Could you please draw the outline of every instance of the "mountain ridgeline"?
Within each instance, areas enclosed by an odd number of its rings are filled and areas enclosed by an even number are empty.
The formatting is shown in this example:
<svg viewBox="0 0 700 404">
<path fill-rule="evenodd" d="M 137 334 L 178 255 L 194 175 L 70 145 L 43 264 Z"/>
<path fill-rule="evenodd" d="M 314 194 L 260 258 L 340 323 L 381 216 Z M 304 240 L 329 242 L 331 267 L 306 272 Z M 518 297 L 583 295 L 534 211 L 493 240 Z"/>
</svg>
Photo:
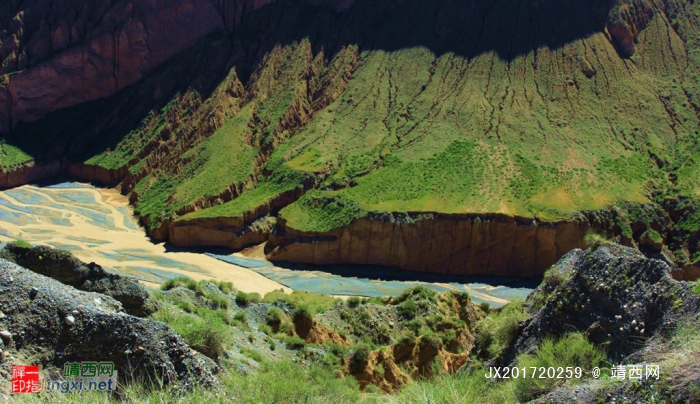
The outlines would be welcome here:
<svg viewBox="0 0 700 404">
<path fill-rule="evenodd" d="M 446 0 L 224 1 L 75 0 L 62 2 L 13 0 L 0 5 L 0 132 L 0 186 L 13 186 L 58 175 L 122 187 L 150 236 L 182 246 L 223 246 L 237 249 L 264 242 L 270 260 L 318 264 L 365 264 L 395 266 L 410 270 L 453 274 L 538 275 L 569 251 L 584 245 L 585 234 L 597 233 L 679 265 L 679 278 L 694 278 L 700 271 L 699 233 L 700 225 L 700 2 L 673 0 Z"/>
</svg>

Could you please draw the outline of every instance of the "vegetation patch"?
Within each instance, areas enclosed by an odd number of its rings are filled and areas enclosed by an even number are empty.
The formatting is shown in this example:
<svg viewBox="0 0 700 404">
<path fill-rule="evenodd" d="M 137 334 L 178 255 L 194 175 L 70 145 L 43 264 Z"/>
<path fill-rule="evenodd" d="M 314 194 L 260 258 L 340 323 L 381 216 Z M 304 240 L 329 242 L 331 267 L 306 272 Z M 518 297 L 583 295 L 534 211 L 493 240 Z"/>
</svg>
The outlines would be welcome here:
<svg viewBox="0 0 700 404">
<path fill-rule="evenodd" d="M 262 301 L 265 303 L 285 302 L 296 308 L 302 306 L 314 313 L 323 313 L 330 308 L 342 302 L 342 300 L 334 297 L 299 290 L 295 290 L 290 293 L 285 293 L 282 289 L 270 292 L 265 295 Z"/>
<path fill-rule="evenodd" d="M 518 323 L 528 317 L 523 301 L 514 301 L 497 311 L 493 311 L 479 323 L 475 349 L 479 356 L 485 358 L 498 358 L 515 336 L 518 328 Z"/>
</svg>

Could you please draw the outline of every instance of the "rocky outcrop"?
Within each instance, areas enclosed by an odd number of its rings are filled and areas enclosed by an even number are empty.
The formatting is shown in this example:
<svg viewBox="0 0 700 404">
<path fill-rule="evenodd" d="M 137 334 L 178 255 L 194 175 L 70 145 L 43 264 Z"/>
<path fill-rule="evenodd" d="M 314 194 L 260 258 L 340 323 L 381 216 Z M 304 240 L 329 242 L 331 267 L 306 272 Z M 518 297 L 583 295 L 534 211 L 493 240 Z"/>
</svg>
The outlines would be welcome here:
<svg viewBox="0 0 700 404">
<path fill-rule="evenodd" d="M 654 15 L 654 7 L 653 3 L 647 0 L 617 0 L 615 6 L 611 9 L 606 27 L 618 49 L 622 57 L 629 57 L 635 54 L 636 48 L 635 41 L 637 37 L 647 26 Z"/>
<path fill-rule="evenodd" d="M 267 241 L 272 230 L 276 223 L 276 217 L 270 216 L 283 207 L 295 202 L 307 189 L 312 187 L 313 183 L 307 182 L 303 186 L 290 191 L 281 193 L 254 208 L 235 217 L 225 217 L 189 218 L 185 216 L 171 223 L 166 223 L 162 228 L 153 234 L 156 239 L 168 241 L 174 245 L 186 247 L 203 246 L 213 246 L 224 247 L 238 250 Z M 223 203 L 234 199 L 237 195 L 230 193 L 222 198 Z"/>
<path fill-rule="evenodd" d="M 102 294 L 80 291 L 56 281 L 0 259 L 0 309 L 4 315 L 0 322 L 0 330 L 9 332 L 10 338 L 5 338 L 4 349 L 17 355 L 41 352 L 40 356 L 33 356 L 34 364 L 62 369 L 65 362 L 86 361 L 113 361 L 120 374 L 120 382 L 125 382 L 129 379 L 151 381 L 159 380 L 167 384 L 180 383 L 186 386 L 218 384 L 214 376 L 219 369 L 212 361 L 190 349 L 183 339 L 168 326 L 160 322 L 143 319 L 120 312 L 121 304 L 112 298 Z"/>
<path fill-rule="evenodd" d="M 604 347 L 612 357 L 623 358 L 640 348 L 643 341 L 657 334 L 672 330 L 679 320 L 700 310 L 700 297 L 685 283 L 671 279 L 669 265 L 662 261 L 646 257 L 637 250 L 613 244 L 607 244 L 587 251 L 577 250 L 573 251 L 551 270 L 559 273 L 558 278 L 563 280 L 552 288 L 547 289 L 547 282 L 530 296 L 546 295 L 541 308 L 529 301 L 535 314 L 521 325 L 516 337 L 504 353 L 503 364 L 511 363 L 518 354 L 534 352 L 546 337 L 558 337 L 567 332 L 585 332 L 591 342 Z"/>
<path fill-rule="evenodd" d="M 94 263 L 86 264 L 74 257 L 70 252 L 57 250 L 43 246 L 27 248 L 9 243 L 0 253 L 0 257 L 42 275 L 50 277 L 62 283 L 80 290 L 104 294 L 111 297 L 120 302 L 129 314 L 141 316 L 151 314 L 147 303 L 149 295 L 146 289 L 139 283 L 115 274 L 110 274 L 98 265 Z"/>
<path fill-rule="evenodd" d="M 453 353 L 444 349 L 440 340 L 426 337 L 419 337 L 413 340 L 407 339 L 387 347 L 386 350 L 377 350 L 367 353 L 366 358 L 356 354 L 348 358 L 345 363 L 345 372 L 355 377 L 362 389 L 371 384 L 379 387 L 385 391 L 391 391 L 405 384 L 413 378 L 428 378 L 440 373 L 446 373 L 453 374 L 467 362 L 468 353 Z"/>
<path fill-rule="evenodd" d="M 186 247 L 201 246 L 211 246 L 224 247 L 238 250 L 265 242 L 274 225 L 274 219 L 269 218 L 262 218 L 249 225 L 242 224 L 238 218 L 230 218 L 218 217 L 216 218 L 205 218 L 189 220 L 177 221 L 168 226 L 167 239 L 174 245 Z M 158 237 L 163 239 L 163 234 Z"/>
<path fill-rule="evenodd" d="M 94 182 L 104 186 L 108 186 L 112 187 L 117 185 L 128 177 L 130 173 L 127 165 L 118 169 L 108 169 L 100 166 L 81 163 L 77 164 L 71 164 L 68 168 L 67 172 L 70 177 L 79 181 L 83 181 Z"/>
</svg>

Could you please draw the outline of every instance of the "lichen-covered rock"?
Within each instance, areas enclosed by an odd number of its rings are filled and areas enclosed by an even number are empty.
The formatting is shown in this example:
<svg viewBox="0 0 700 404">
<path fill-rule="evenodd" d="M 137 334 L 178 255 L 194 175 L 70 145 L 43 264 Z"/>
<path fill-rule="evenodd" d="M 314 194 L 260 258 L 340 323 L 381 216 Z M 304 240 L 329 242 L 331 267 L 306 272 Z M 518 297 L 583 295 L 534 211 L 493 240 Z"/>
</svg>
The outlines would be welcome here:
<svg viewBox="0 0 700 404">
<path fill-rule="evenodd" d="M 686 283 L 674 280 L 670 275 L 670 266 L 663 261 L 647 258 L 637 250 L 609 243 L 586 251 L 574 250 L 562 262 L 562 268 L 553 268 L 566 279 L 551 290 L 544 290 L 545 284 L 532 294 L 545 293 L 548 297 L 541 308 L 533 307 L 535 314 L 521 325 L 516 337 L 504 354 L 503 363 L 511 363 L 519 353 L 533 353 L 547 336 L 556 337 L 568 332 L 585 332 L 591 342 L 604 347 L 612 357 L 622 358 L 640 348 L 645 340 L 664 330 L 671 330 L 681 318 L 700 310 L 700 299 Z"/>
<path fill-rule="evenodd" d="M 217 383 L 214 376 L 219 367 L 209 359 L 191 349 L 177 333 L 164 323 L 132 316 L 121 312 L 121 304 L 110 297 L 97 293 L 83 292 L 4 260 L 0 258 L 0 306 L 5 314 L 4 325 L 13 338 L 5 343 L 5 350 L 29 356 L 35 354 L 36 364 L 46 367 L 51 366 L 61 369 L 66 362 L 87 361 L 113 361 L 121 375 L 148 380 L 161 380 L 165 383 L 181 383 L 186 386 L 198 384 L 213 385 Z M 39 290 L 33 299 L 29 297 L 29 291 L 35 287 Z M 73 317 L 72 325 L 66 318 Z"/>
</svg>

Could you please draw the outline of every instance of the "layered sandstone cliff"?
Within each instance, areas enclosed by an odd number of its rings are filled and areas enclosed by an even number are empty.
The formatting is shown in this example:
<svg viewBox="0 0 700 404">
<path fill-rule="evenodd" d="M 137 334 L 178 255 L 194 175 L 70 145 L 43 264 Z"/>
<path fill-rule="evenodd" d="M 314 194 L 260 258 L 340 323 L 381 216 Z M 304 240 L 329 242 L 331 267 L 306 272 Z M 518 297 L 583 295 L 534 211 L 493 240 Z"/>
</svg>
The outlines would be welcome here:
<svg viewBox="0 0 700 404">
<path fill-rule="evenodd" d="M 278 220 L 278 229 L 271 237 L 267 246 L 268 258 L 274 261 L 321 264 L 354 264 L 396 266 L 406 270 L 456 275 L 533 276 L 541 274 L 564 254 L 574 248 L 583 247 L 583 239 L 589 225 L 585 220 L 577 220 L 549 223 L 526 218 L 503 215 L 447 215 L 434 214 L 392 214 L 372 215 L 358 219 L 348 226 L 320 234 L 306 233 L 289 228 L 284 220 Z"/>
</svg>

